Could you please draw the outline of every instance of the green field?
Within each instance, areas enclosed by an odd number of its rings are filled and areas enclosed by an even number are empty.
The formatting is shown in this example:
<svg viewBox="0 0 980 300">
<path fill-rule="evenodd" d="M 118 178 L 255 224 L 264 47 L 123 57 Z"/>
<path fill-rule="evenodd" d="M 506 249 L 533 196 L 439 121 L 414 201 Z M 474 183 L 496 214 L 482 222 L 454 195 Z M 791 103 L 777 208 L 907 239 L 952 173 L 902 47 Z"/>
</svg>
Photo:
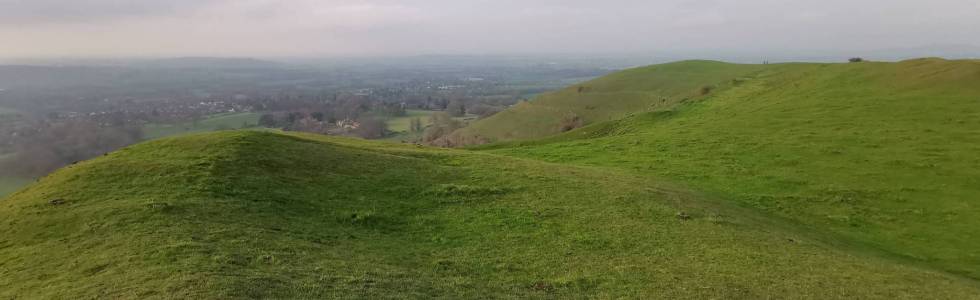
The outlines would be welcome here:
<svg viewBox="0 0 980 300">
<path fill-rule="evenodd" d="M 0 298 L 541 298 L 595 297 L 600 298 L 931 298 L 964 299 L 980 295 L 980 286 L 968 280 L 837 246 L 830 237 L 801 230 L 789 224 L 645 177 L 623 172 L 514 159 L 496 155 L 311 135 L 250 131 L 227 131 L 151 141 L 59 171 L 0 205 L 0 224 L 5 240 L 0 252 Z M 677 218 L 679 210 L 691 218 Z"/>
<path fill-rule="evenodd" d="M 391 118 L 386 121 L 387 129 L 392 133 L 380 140 L 392 142 L 406 143 L 409 142 L 418 142 L 422 137 L 422 132 L 410 132 L 411 120 L 418 117 L 422 122 L 423 128 L 431 125 L 431 120 L 430 116 L 436 111 L 422 110 L 406 110 L 406 115 L 401 117 Z"/>
<path fill-rule="evenodd" d="M 247 124 L 250 126 L 256 126 L 260 117 L 260 113 L 230 113 L 226 114 L 214 115 L 199 121 L 176 124 L 149 124 L 144 127 L 144 137 L 147 139 L 155 139 L 163 137 L 181 134 L 196 133 L 219 130 L 236 129 L 241 128 Z"/>
<path fill-rule="evenodd" d="M 398 133 L 407 133 L 410 129 L 411 120 L 418 117 L 422 122 L 423 128 L 431 124 L 430 115 L 435 111 L 421 110 L 406 110 L 406 115 L 401 117 L 391 118 L 386 121 L 387 126 L 390 131 Z"/>
<path fill-rule="evenodd" d="M 417 142 L 422 139 L 423 132 L 409 132 L 411 119 L 418 118 L 422 121 L 423 128 L 430 126 L 432 124 L 430 116 L 437 111 L 421 110 L 406 110 L 406 116 L 389 119 L 386 123 L 391 134 L 380 140 L 384 141 L 404 143 L 405 142 Z M 477 119 L 476 115 L 468 114 L 468 115 L 452 118 L 464 124 L 469 124 Z"/>
</svg>

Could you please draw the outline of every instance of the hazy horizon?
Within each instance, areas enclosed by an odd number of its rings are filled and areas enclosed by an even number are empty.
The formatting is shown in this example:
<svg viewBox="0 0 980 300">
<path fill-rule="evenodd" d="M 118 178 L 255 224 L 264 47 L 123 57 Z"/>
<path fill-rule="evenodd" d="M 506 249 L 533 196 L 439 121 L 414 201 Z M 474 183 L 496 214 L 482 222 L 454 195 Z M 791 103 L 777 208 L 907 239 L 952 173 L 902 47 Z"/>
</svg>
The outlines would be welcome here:
<svg viewBox="0 0 980 300">
<path fill-rule="evenodd" d="M 0 38 L 6 46 L 0 49 L 0 58 L 173 57 L 195 56 L 276 58 L 377 57 L 432 55 L 536 55 L 562 53 L 573 55 L 645 55 L 662 54 L 716 57 L 743 56 L 819 57 L 897 49 L 962 48 L 966 54 L 978 52 L 973 38 L 980 35 L 980 2 L 963 0 L 938 0 L 926 4 L 915 1 L 808 1 L 785 3 L 778 1 L 612 1 L 608 2 L 551 0 L 526 3 L 515 1 L 379 0 L 365 1 L 263 0 L 143 1 L 137 4 L 121 0 L 0 0 Z"/>
</svg>

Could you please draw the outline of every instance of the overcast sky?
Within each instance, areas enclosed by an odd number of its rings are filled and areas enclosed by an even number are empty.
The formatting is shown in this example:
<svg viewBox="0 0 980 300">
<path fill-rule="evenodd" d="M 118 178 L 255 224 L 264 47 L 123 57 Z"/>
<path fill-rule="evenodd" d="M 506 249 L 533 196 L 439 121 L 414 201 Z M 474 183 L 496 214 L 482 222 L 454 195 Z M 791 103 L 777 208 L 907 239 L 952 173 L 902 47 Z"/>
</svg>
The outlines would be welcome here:
<svg viewBox="0 0 980 300">
<path fill-rule="evenodd" d="M 980 0 L 586 0 L 141 0 L 0 0 L 0 57 L 61 56 L 247 56 L 264 57 L 289 56 L 346 56 L 452 54 L 615 53 L 635 53 L 655 51 L 806 53 L 948 45 L 962 45 L 980 43 Z"/>
</svg>

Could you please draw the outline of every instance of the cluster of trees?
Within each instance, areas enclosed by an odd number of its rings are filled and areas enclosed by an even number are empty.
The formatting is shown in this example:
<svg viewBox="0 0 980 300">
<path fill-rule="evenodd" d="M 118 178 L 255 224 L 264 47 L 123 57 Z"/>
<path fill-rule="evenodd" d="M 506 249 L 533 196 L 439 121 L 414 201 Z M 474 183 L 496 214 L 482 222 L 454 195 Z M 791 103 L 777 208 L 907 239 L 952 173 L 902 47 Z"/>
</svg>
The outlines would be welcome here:
<svg viewBox="0 0 980 300">
<path fill-rule="evenodd" d="M 465 125 L 460 121 L 454 119 L 452 115 L 446 112 L 435 112 L 430 117 L 430 126 L 425 129 L 422 138 L 422 142 L 429 144 L 438 144 L 437 141 L 449 135 L 453 132 L 463 127 Z"/>
<path fill-rule="evenodd" d="M 257 100 L 255 106 L 267 112 L 261 116 L 258 125 L 265 127 L 322 134 L 345 135 L 353 135 L 370 139 L 385 137 L 388 129 L 382 119 L 386 118 L 404 116 L 406 112 L 406 106 L 402 103 L 396 103 L 379 101 L 370 97 L 351 94 L 317 95 L 282 95 Z"/>
<path fill-rule="evenodd" d="M 82 120 L 70 120 L 54 123 L 43 121 L 34 121 L 31 132 L 20 132 L 12 143 L 13 159 L 5 160 L 0 168 L 5 175 L 25 177 L 37 177 L 69 164 L 95 157 L 128 145 L 138 142 L 142 139 L 142 131 L 140 127 L 134 126 L 101 126 L 97 122 Z"/>
<path fill-rule="evenodd" d="M 421 141 L 427 144 L 440 147 L 453 147 L 474 144 L 484 144 L 490 141 L 487 138 L 478 136 L 458 135 L 452 134 L 456 131 L 464 127 L 464 123 L 454 118 L 448 112 L 436 112 L 431 115 L 431 124 L 424 130 Z"/>
<path fill-rule="evenodd" d="M 455 117 L 459 117 L 469 114 L 478 116 L 480 118 L 485 118 L 493 115 L 520 101 L 520 96 L 511 95 L 477 96 L 455 95 L 440 98 L 432 97 L 421 99 L 408 98 L 403 104 L 408 108 L 417 109 L 439 111 L 444 111 Z"/>
</svg>

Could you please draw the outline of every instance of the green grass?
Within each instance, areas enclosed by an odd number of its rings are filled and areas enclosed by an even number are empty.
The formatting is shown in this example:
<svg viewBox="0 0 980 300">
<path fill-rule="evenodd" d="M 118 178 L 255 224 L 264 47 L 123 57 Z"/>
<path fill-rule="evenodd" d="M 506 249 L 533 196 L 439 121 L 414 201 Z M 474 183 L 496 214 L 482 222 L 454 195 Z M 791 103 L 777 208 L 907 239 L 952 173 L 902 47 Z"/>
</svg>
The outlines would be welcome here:
<svg viewBox="0 0 980 300">
<path fill-rule="evenodd" d="M 410 142 L 414 143 L 422 139 L 422 132 L 410 132 L 411 120 L 418 117 L 422 122 L 423 128 L 431 125 L 431 121 L 430 116 L 436 111 L 420 110 L 406 110 L 406 116 L 391 118 L 386 121 L 387 126 L 391 134 L 380 140 L 392 142 L 406 143 Z"/>
<path fill-rule="evenodd" d="M 863 247 L 971 278 L 980 280 L 980 201 L 980 72 L 980 62 L 925 59 L 893 63 L 769 65 L 738 84 L 728 84 L 700 102 L 684 104 L 675 109 L 641 114 L 621 120 L 602 123 L 539 141 L 486 146 L 496 153 L 548 161 L 609 168 L 628 173 L 665 178 L 711 194 L 736 204 L 795 221 L 815 231 L 829 232 Z"/>
<path fill-rule="evenodd" d="M 175 124 L 149 124 L 143 127 L 145 139 L 155 139 L 163 137 L 181 134 L 196 133 L 219 130 L 236 129 L 241 128 L 246 124 L 253 126 L 257 125 L 259 120 L 260 114 L 256 113 L 229 113 L 211 116 L 200 121 Z"/>
<path fill-rule="evenodd" d="M 788 224 L 644 177 L 617 171 L 559 165 L 487 154 L 309 135 L 251 131 L 229 131 L 155 140 L 60 170 L 3 202 L 0 209 L 0 298 L 575 298 L 918 298 L 968 299 L 980 294 L 976 282 L 837 246 L 825 236 L 808 233 Z M 679 210 L 692 216 L 688 221 L 674 216 Z"/>
</svg>

